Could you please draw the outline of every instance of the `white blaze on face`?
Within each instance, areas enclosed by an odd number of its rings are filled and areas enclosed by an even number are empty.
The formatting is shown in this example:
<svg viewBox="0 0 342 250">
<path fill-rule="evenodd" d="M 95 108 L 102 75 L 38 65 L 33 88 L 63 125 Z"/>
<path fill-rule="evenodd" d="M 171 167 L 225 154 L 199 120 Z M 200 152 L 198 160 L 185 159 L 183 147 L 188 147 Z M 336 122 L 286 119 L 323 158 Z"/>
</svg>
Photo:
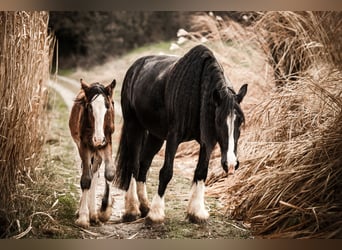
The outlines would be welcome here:
<svg viewBox="0 0 342 250">
<path fill-rule="evenodd" d="M 234 173 L 235 167 L 237 164 L 237 158 L 235 154 L 235 148 L 234 129 L 234 124 L 236 117 L 236 116 L 234 113 L 229 115 L 227 120 L 228 130 L 229 141 L 228 143 L 227 162 L 228 160 L 228 173 Z"/>
<path fill-rule="evenodd" d="M 93 112 L 94 120 L 94 131 L 93 140 L 94 146 L 99 146 L 103 144 L 105 138 L 104 131 L 104 120 L 106 112 L 105 101 L 104 96 L 100 95 L 91 103 Z"/>
</svg>

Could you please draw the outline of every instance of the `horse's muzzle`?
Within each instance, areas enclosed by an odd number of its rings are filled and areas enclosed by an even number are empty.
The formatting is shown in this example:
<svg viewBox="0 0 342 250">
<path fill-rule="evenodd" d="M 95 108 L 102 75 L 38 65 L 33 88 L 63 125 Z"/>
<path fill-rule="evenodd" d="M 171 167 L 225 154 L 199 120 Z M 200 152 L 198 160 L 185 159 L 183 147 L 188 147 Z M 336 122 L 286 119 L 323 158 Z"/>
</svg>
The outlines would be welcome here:
<svg viewBox="0 0 342 250">
<path fill-rule="evenodd" d="M 239 162 L 238 160 L 235 166 L 232 164 L 231 163 L 228 167 L 228 162 L 226 161 L 222 161 L 221 164 L 225 172 L 229 174 L 227 175 L 233 175 L 235 173 L 235 169 L 236 171 L 239 167 Z"/>
<path fill-rule="evenodd" d="M 106 143 L 106 138 L 104 137 L 101 141 L 101 139 L 99 140 L 95 138 L 93 138 L 93 141 L 92 141 L 94 149 L 95 148 L 100 148 L 106 145 L 107 141 Z"/>
</svg>

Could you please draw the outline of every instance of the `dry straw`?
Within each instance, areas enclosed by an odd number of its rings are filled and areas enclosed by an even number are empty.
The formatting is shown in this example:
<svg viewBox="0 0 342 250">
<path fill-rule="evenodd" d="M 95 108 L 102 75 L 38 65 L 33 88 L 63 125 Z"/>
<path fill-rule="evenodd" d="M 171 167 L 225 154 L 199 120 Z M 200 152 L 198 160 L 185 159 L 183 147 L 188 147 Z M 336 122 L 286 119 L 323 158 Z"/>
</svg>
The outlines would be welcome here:
<svg viewBox="0 0 342 250">
<path fill-rule="evenodd" d="M 267 72 L 267 64 L 257 74 L 265 76 L 263 82 L 245 74 L 245 81 L 249 83 L 249 91 L 244 108 L 247 122 L 239 142 L 239 155 L 241 167 L 234 177 L 225 177 L 219 163 L 219 151 L 214 151 L 209 178 L 207 182 L 209 195 L 220 197 L 225 202 L 227 211 L 233 218 L 243 220 L 257 236 L 271 238 L 335 238 L 342 237 L 342 209 L 342 187 L 341 183 L 342 173 L 342 95 L 341 48 L 339 39 L 342 35 L 341 26 L 341 13 L 333 12 L 261 12 L 252 28 L 257 37 L 253 37 L 247 45 L 255 45 L 252 41 L 258 41 L 258 46 L 263 50 L 271 69 Z M 223 40 L 214 48 L 217 54 L 226 56 L 223 62 L 233 55 L 225 53 L 230 46 Z M 219 33 L 225 30 L 214 28 L 211 20 L 206 27 L 212 29 L 212 39 L 222 39 L 228 36 Z M 236 36 L 230 34 L 230 40 L 239 41 L 244 40 L 247 33 L 235 32 Z M 225 72 L 230 71 L 230 65 L 224 63 Z M 250 70 L 257 73 L 250 62 Z M 243 67 L 239 65 L 233 68 Z"/>
<path fill-rule="evenodd" d="M 0 236 L 5 233 L 9 226 L 13 225 L 14 217 L 22 212 L 23 207 L 17 206 L 21 198 L 16 195 L 18 190 L 23 189 L 27 181 L 34 182 L 32 176 L 39 163 L 39 159 L 45 135 L 44 106 L 46 99 L 46 83 L 49 77 L 52 38 L 47 34 L 48 12 L 0 12 L 0 91 L 1 95 L 0 102 L 0 172 L 0 187 L 1 191 L 0 204 Z"/>
</svg>

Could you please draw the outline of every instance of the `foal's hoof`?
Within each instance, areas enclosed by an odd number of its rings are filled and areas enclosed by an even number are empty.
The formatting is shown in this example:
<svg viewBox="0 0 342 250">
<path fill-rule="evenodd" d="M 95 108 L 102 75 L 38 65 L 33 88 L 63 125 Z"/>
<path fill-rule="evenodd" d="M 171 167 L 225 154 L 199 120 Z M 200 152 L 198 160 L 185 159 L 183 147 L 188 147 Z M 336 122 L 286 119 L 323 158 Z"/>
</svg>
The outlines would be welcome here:
<svg viewBox="0 0 342 250">
<path fill-rule="evenodd" d="M 112 212 L 112 206 L 110 205 L 108 206 L 107 206 L 106 210 L 102 211 L 101 212 L 101 208 L 98 212 L 98 217 L 101 222 L 106 222 L 110 219 Z"/>
<path fill-rule="evenodd" d="M 95 215 L 90 216 L 90 225 L 95 226 L 101 225 L 101 223 L 97 214 L 93 214 Z"/>
<path fill-rule="evenodd" d="M 188 213 L 186 217 L 191 223 L 199 224 L 203 224 L 207 223 L 209 215 L 207 216 L 198 216 L 194 214 L 190 214 Z"/>
<path fill-rule="evenodd" d="M 133 214 L 129 213 L 129 214 L 127 213 L 122 216 L 122 221 L 125 222 L 131 222 L 136 220 L 140 218 L 140 213 L 135 213 Z"/>
</svg>

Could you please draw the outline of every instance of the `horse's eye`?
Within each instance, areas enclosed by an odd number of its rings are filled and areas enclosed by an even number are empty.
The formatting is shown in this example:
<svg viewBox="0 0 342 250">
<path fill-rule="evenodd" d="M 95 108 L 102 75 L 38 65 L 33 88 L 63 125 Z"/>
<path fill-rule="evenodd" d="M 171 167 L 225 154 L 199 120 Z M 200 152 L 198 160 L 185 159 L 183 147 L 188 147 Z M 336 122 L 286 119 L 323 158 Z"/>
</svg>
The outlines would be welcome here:
<svg viewBox="0 0 342 250">
<path fill-rule="evenodd" d="M 105 105 L 106 109 L 109 109 L 109 102 L 105 102 Z"/>
</svg>

